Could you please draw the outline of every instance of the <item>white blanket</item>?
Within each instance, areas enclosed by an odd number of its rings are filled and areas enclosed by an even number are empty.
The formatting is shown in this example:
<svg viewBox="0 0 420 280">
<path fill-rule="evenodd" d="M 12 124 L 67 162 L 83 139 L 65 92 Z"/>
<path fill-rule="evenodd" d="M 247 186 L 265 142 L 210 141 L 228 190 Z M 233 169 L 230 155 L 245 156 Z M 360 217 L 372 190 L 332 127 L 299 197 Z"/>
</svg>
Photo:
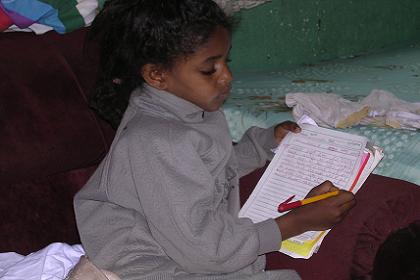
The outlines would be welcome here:
<svg viewBox="0 0 420 280">
<path fill-rule="evenodd" d="M 64 279 L 72 268 L 78 263 L 81 256 L 84 255 L 84 251 L 81 245 L 73 245 L 73 246 L 63 243 L 53 243 L 43 249 L 25 256 L 12 252 L 4 253 L 0 253 L 0 280 L 60 280 Z"/>
</svg>

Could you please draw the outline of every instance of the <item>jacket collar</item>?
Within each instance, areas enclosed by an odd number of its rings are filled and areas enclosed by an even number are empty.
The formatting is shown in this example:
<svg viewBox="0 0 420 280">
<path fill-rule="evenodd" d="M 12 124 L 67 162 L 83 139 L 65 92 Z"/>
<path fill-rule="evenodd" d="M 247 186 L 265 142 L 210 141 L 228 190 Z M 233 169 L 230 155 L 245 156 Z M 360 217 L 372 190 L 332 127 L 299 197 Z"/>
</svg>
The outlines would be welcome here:
<svg viewBox="0 0 420 280">
<path fill-rule="evenodd" d="M 135 90 L 132 95 L 130 103 L 133 103 L 138 106 L 143 108 L 144 110 L 152 112 L 158 110 L 160 114 L 168 115 L 172 115 L 186 122 L 202 122 L 204 114 L 204 110 L 196 105 L 186 100 L 166 91 L 156 89 L 146 84 L 143 85 L 143 86 Z"/>
</svg>

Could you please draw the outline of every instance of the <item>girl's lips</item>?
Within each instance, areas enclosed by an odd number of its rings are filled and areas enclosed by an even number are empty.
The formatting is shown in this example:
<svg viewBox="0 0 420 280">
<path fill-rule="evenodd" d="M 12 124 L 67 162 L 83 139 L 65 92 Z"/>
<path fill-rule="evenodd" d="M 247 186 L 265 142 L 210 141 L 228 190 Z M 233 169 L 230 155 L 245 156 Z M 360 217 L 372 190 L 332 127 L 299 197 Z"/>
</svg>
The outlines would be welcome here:
<svg viewBox="0 0 420 280">
<path fill-rule="evenodd" d="M 229 87 L 229 88 L 222 92 L 222 93 L 219 95 L 225 99 L 229 96 L 231 89 L 231 87 Z"/>
<path fill-rule="evenodd" d="M 228 95 L 229 97 L 229 91 L 225 92 L 223 92 L 219 95 L 220 99 L 225 99 L 223 100 L 227 99 Z"/>
</svg>

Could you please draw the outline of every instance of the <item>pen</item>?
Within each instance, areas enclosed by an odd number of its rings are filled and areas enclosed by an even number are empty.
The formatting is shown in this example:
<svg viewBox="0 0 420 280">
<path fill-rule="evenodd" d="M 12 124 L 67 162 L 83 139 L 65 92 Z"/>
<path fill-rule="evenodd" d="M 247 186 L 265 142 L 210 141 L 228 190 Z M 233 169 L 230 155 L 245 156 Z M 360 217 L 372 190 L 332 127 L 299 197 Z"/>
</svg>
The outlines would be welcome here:
<svg viewBox="0 0 420 280">
<path fill-rule="evenodd" d="M 295 196 L 293 196 L 289 198 L 285 201 L 279 204 L 278 209 L 279 212 L 284 212 L 301 206 L 307 204 L 311 203 L 328 198 L 329 197 L 335 196 L 339 194 L 339 193 L 338 189 L 337 191 L 328 192 L 323 194 L 307 198 L 297 201 L 289 203 L 289 201 Z"/>
</svg>

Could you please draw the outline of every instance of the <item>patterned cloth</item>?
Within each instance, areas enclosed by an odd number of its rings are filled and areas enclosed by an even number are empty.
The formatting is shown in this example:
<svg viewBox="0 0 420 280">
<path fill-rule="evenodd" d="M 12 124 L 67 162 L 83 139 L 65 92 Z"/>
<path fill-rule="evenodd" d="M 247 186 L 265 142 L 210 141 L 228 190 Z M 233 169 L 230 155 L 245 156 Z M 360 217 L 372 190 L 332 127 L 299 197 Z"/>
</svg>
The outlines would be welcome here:
<svg viewBox="0 0 420 280">
<path fill-rule="evenodd" d="M 106 0 L 0 0 L 0 31 L 32 31 L 38 34 L 42 34 L 48 31 L 54 30 L 59 33 L 65 33 L 70 32 L 81 27 L 90 25 L 99 10 L 103 5 Z M 243 9 L 248 9 L 272 0 L 214 0 L 228 13 L 233 13 Z"/>
<path fill-rule="evenodd" d="M 285 103 L 285 97 L 287 93 L 296 92 L 319 92 L 334 93 L 348 100 L 359 101 L 366 97 L 374 89 L 382 89 L 393 93 L 400 99 L 411 102 L 420 102 L 420 44 L 411 47 L 345 60 L 339 60 L 286 70 L 257 73 L 234 73 L 234 81 L 231 95 L 224 105 L 224 109 L 232 136 L 236 141 L 240 139 L 246 129 L 252 126 L 268 127 L 286 120 L 294 120 L 291 109 Z M 420 185 L 420 130 L 413 131 L 374 126 L 358 126 L 344 130 L 353 133 L 366 136 L 376 144 L 384 149 L 385 156 L 374 173 L 381 175 L 409 181 Z"/>
<path fill-rule="evenodd" d="M 6 30 L 9 31 L 33 31 L 38 34 L 44 33 L 50 30 L 54 30 L 59 33 L 66 33 L 81 27 L 90 25 L 96 15 L 98 10 L 103 4 L 105 0 L 0 0 L 0 31 Z"/>
</svg>

